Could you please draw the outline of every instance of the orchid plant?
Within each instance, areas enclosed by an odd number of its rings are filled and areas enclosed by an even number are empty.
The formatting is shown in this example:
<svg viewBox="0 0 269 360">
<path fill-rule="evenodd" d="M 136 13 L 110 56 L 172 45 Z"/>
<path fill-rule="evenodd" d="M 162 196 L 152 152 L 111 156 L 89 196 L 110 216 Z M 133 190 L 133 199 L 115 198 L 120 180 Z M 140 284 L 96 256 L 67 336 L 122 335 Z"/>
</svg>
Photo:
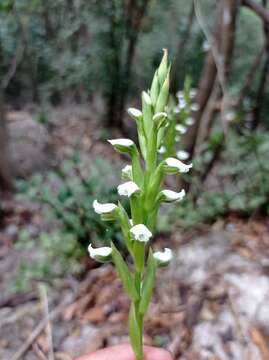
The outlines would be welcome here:
<svg viewBox="0 0 269 360">
<path fill-rule="evenodd" d="M 130 217 L 120 202 L 116 204 L 110 203 L 102 204 L 95 200 L 93 204 L 95 212 L 99 214 L 104 221 L 119 221 L 124 241 L 133 263 L 133 267 L 129 266 L 113 243 L 108 247 L 93 248 L 91 243 L 88 248 L 90 256 L 98 261 L 105 262 L 110 261 L 114 262 L 119 276 L 131 302 L 129 314 L 129 329 L 130 341 L 137 360 L 143 360 L 143 325 L 144 317 L 151 299 L 154 286 L 157 266 L 167 266 L 172 258 L 172 252 L 168 247 L 161 251 L 154 252 L 150 244 L 156 225 L 158 211 L 161 203 L 166 202 L 170 203 L 181 201 L 185 195 L 184 189 L 178 192 L 166 189 L 162 190 L 162 185 L 166 174 L 187 173 L 193 165 L 188 165 L 173 157 L 161 159 L 158 151 L 165 137 L 168 124 L 167 106 L 169 97 L 169 79 L 170 67 L 168 63 L 168 53 L 164 49 L 164 54 L 161 62 L 154 75 L 150 90 L 142 93 L 142 111 L 134 108 L 128 109 L 128 114 L 136 122 L 139 144 L 139 148 L 131 139 L 116 139 L 108 140 L 115 150 L 121 153 L 129 155 L 132 163 L 122 168 L 122 178 L 125 182 L 118 186 L 118 194 L 130 198 Z"/>
</svg>

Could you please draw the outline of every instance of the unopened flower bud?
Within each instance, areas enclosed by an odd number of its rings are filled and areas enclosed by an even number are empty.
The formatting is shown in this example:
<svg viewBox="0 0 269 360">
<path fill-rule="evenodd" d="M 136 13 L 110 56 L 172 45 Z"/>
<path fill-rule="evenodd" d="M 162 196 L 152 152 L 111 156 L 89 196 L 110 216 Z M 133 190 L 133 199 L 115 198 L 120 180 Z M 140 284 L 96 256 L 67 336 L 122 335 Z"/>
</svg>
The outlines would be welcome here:
<svg viewBox="0 0 269 360">
<path fill-rule="evenodd" d="M 153 120 L 156 125 L 157 129 L 159 129 L 166 124 L 167 118 L 167 113 L 163 112 L 159 112 L 161 113 L 157 113 L 153 116 Z"/>
<path fill-rule="evenodd" d="M 161 88 L 157 101 L 155 110 L 158 114 L 158 112 L 162 112 L 164 111 L 168 101 L 169 93 L 169 72 Z"/>
<path fill-rule="evenodd" d="M 167 76 L 168 68 L 168 53 L 167 49 L 163 49 L 164 54 L 158 69 L 158 78 L 161 88 Z"/>
<path fill-rule="evenodd" d="M 131 117 L 136 121 L 142 118 L 143 115 L 141 111 L 135 108 L 129 108 L 127 111 L 130 116 Z"/>
</svg>

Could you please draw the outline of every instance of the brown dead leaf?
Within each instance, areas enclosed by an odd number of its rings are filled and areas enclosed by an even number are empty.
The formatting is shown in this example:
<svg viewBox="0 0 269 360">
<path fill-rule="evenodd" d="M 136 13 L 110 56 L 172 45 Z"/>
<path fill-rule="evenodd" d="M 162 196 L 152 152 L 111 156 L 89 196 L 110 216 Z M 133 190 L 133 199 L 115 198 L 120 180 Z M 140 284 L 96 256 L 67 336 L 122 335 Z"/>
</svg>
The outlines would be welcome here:
<svg viewBox="0 0 269 360">
<path fill-rule="evenodd" d="M 83 321 L 88 321 L 92 323 L 98 323 L 104 321 L 106 317 L 103 307 L 95 307 L 91 309 L 90 309 L 84 313 L 82 317 Z"/>
<path fill-rule="evenodd" d="M 258 328 L 254 327 L 253 326 L 250 330 L 250 335 L 253 341 L 253 342 L 259 350 L 261 357 L 262 360 L 269 360 L 269 351 L 266 340 L 262 333 Z"/>
</svg>

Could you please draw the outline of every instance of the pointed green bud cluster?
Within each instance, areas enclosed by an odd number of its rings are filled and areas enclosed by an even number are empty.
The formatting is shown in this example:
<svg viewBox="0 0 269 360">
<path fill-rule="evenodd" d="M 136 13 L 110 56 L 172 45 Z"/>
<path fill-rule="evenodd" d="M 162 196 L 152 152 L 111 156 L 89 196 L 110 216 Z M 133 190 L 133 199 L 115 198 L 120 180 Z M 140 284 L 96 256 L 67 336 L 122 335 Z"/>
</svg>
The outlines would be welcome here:
<svg viewBox="0 0 269 360">
<path fill-rule="evenodd" d="M 148 93 L 144 91 L 142 93 L 142 104 L 143 116 L 144 130 L 146 134 L 149 134 L 151 130 L 152 126 L 152 120 L 153 112 L 151 99 Z"/>
<path fill-rule="evenodd" d="M 168 101 L 169 93 L 169 79 L 170 67 L 168 64 L 168 54 L 167 49 L 164 49 L 164 54 L 161 62 L 159 67 L 155 73 L 152 83 L 150 91 L 150 94 L 155 113 L 163 112 L 164 111 Z"/>
</svg>

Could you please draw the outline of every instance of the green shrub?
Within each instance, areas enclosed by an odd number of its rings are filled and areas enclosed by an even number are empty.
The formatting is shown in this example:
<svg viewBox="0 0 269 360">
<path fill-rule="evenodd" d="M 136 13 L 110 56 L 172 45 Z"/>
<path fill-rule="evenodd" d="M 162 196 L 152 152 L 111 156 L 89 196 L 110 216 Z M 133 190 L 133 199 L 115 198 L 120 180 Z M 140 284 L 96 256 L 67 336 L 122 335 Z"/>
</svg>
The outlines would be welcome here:
<svg viewBox="0 0 269 360">
<path fill-rule="evenodd" d="M 226 140 L 223 152 L 217 166 L 217 174 L 211 175 L 216 177 L 218 185 L 214 190 L 206 190 L 199 177 L 214 155 L 214 150 L 221 139 L 218 132 L 214 132 L 208 143 L 203 144 L 201 150 L 200 154 L 194 161 L 194 168 L 197 175 L 190 185 L 192 190 L 181 204 L 174 215 L 178 218 L 178 222 L 185 227 L 192 227 L 202 223 L 211 223 L 217 219 L 231 212 L 236 212 L 245 216 L 249 216 L 253 214 L 269 214 L 269 162 L 267 161 L 269 152 L 269 135 L 260 131 L 255 133 L 251 133 L 246 131 L 242 134 L 238 134 L 235 130 L 230 130 Z"/>
</svg>

